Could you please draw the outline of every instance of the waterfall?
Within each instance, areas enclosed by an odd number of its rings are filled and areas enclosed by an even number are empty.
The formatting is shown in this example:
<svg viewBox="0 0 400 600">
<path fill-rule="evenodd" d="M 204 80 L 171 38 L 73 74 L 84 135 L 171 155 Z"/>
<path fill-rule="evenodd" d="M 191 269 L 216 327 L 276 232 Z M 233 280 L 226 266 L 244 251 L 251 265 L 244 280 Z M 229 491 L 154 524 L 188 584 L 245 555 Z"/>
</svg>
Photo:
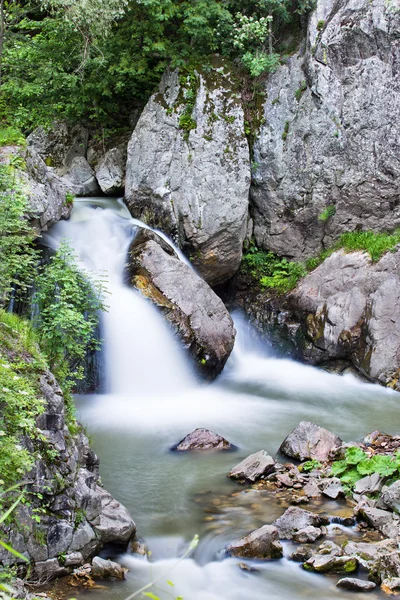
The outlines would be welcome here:
<svg viewBox="0 0 400 600">
<path fill-rule="evenodd" d="M 105 282 L 108 293 L 106 299 L 108 310 L 101 317 L 101 329 L 104 342 L 106 390 L 111 393 L 125 396 L 161 393 L 181 389 L 192 381 L 192 375 L 179 344 L 155 307 L 138 292 L 124 285 L 124 273 L 129 245 L 140 227 L 148 227 L 139 221 L 131 218 L 122 201 L 99 198 L 75 200 L 70 220 L 58 222 L 44 238 L 45 243 L 56 249 L 63 238 L 69 240 L 83 266 Z M 182 255 L 163 233 L 162 238 L 173 246 L 177 254 Z"/>
</svg>

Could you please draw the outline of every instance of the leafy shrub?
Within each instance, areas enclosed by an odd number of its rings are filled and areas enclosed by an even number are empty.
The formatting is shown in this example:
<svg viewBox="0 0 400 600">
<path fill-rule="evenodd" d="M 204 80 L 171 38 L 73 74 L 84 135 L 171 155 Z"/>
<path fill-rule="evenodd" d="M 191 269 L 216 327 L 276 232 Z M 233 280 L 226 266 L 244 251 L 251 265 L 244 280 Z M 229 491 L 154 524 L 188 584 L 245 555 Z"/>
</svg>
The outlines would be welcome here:
<svg viewBox="0 0 400 600">
<path fill-rule="evenodd" d="M 267 54 L 266 52 L 260 51 L 255 52 L 255 53 L 248 51 L 241 57 L 241 61 L 252 77 L 257 77 L 264 73 L 273 73 L 278 68 L 280 61 L 280 55 L 275 53 L 271 55 Z"/>
<path fill-rule="evenodd" d="M 18 145 L 22 146 L 26 144 L 25 138 L 21 131 L 16 127 L 10 126 L 4 127 L 0 127 L 0 146 L 14 145 Z"/>
<path fill-rule="evenodd" d="M 0 266 L 0 307 L 5 306 L 13 289 L 18 288 L 25 290 L 32 282 L 37 254 L 33 248 L 32 243 L 36 235 L 24 216 L 27 210 L 27 199 L 21 183 L 17 165 L 2 165 L 0 167 L 0 253 L 1 257 Z"/>
<path fill-rule="evenodd" d="M 289 261 L 285 258 L 281 258 L 272 253 L 258 249 L 253 243 L 243 257 L 243 270 L 251 275 L 258 280 L 263 287 L 269 288 L 273 288 L 280 292 L 286 292 L 294 288 L 300 278 L 306 275 L 307 271 L 302 263 L 293 262 Z"/>
<path fill-rule="evenodd" d="M 358 480 L 366 476 L 376 473 L 383 477 L 390 477 L 394 476 L 397 480 L 400 476 L 400 450 L 394 456 L 384 455 L 376 455 L 369 457 L 360 447 L 350 447 L 346 449 L 345 459 L 333 462 L 331 469 L 331 475 L 340 478 L 350 491 Z"/>
<path fill-rule="evenodd" d="M 299 470 L 303 472 L 310 472 L 314 470 L 318 469 L 323 466 L 322 465 L 318 460 L 313 459 L 303 463 L 299 466 Z"/>
</svg>

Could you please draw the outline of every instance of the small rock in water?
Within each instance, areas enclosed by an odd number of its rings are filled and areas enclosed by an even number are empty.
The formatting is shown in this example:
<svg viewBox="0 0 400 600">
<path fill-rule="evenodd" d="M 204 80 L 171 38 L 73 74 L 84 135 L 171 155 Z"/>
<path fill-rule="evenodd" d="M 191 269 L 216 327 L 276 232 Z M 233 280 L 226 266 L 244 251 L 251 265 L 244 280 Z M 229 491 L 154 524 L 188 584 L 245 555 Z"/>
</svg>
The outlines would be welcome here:
<svg viewBox="0 0 400 600">
<path fill-rule="evenodd" d="M 381 588 L 386 594 L 391 595 L 395 594 L 396 596 L 400 589 L 400 579 L 399 577 L 396 577 L 392 578 L 388 578 L 382 581 Z"/>
<path fill-rule="evenodd" d="M 257 569 L 248 565 L 245 563 L 238 563 L 237 565 L 241 570 L 253 573 L 258 573 L 259 571 L 259 569 Z"/>
<path fill-rule="evenodd" d="M 189 434 L 176 445 L 171 448 L 171 450 L 176 451 L 210 450 L 212 449 L 217 450 L 233 450 L 237 448 L 228 442 L 228 441 L 219 435 L 209 430 L 202 428 L 198 428 Z"/>
<path fill-rule="evenodd" d="M 343 487 L 339 478 L 333 477 L 324 481 L 324 485 L 322 489 L 322 493 L 330 498 L 335 499 L 340 495 L 344 495 Z"/>
<path fill-rule="evenodd" d="M 297 459 L 301 461 L 308 460 L 318 460 L 323 462 L 328 460 L 330 453 L 336 448 L 341 446 L 342 440 L 336 435 L 328 430 L 321 427 L 311 422 L 302 421 L 287 437 L 282 444 L 280 448 L 280 452 L 286 455 Z"/>
<path fill-rule="evenodd" d="M 264 560 L 277 559 L 283 557 L 283 550 L 279 540 L 278 530 L 274 526 L 268 525 L 264 526 L 252 532 L 229 545 L 226 550 L 231 555 L 238 557 L 259 559 Z"/>
<path fill-rule="evenodd" d="M 110 560 L 105 560 L 99 557 L 94 557 L 92 561 L 91 570 L 91 574 L 93 578 L 98 579 L 124 579 L 127 569 L 123 568 L 119 564 L 114 562 Z"/>
<path fill-rule="evenodd" d="M 252 454 L 242 461 L 232 469 L 229 475 L 231 478 L 247 480 L 253 482 L 261 477 L 270 473 L 274 470 L 275 462 L 273 458 L 264 450 L 259 451 L 259 452 Z"/>
<path fill-rule="evenodd" d="M 336 586 L 345 589 L 355 591 L 369 591 L 373 590 L 376 586 L 376 584 L 372 582 L 355 578 L 342 578 L 337 582 Z"/>
<path fill-rule="evenodd" d="M 278 530 L 280 539 L 292 539 L 297 532 L 311 526 L 314 528 L 329 524 L 329 519 L 325 517 L 318 515 L 297 507 L 293 506 L 288 508 L 282 516 L 277 519 L 274 523 Z"/>
<path fill-rule="evenodd" d="M 308 548 L 303 546 L 299 546 L 290 556 L 291 560 L 298 562 L 304 562 L 308 560 L 312 555 L 312 551 L 311 548 Z"/>
<path fill-rule="evenodd" d="M 294 533 L 292 540 L 298 543 L 312 543 L 322 536 L 323 534 L 321 529 L 317 527 L 312 526 L 308 526 Z"/>
</svg>

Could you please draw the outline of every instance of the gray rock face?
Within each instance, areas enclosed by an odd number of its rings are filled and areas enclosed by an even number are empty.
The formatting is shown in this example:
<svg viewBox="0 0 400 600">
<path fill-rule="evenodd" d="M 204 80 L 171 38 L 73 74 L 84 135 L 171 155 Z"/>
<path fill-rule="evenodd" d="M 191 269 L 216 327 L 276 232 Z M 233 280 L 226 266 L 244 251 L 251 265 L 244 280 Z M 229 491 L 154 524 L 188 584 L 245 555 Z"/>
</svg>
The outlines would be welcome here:
<svg viewBox="0 0 400 600">
<path fill-rule="evenodd" d="M 225 438 L 209 430 L 202 428 L 198 428 L 189 434 L 175 446 L 171 449 L 178 452 L 200 450 L 231 450 L 236 448 L 228 442 Z"/>
<path fill-rule="evenodd" d="M 296 532 L 293 536 L 293 541 L 297 543 L 312 543 L 314 542 L 323 535 L 321 528 L 312 526 L 308 526 Z"/>
<path fill-rule="evenodd" d="M 302 421 L 287 437 L 282 444 L 279 451 L 286 455 L 297 459 L 301 461 L 312 459 L 323 461 L 327 460 L 332 450 L 338 447 L 342 444 L 342 440 L 338 436 L 327 430 L 313 423 Z"/>
<path fill-rule="evenodd" d="M 29 147 L 25 150 L 22 150 L 18 147 L 4 147 L 0 149 L 0 163 L 8 163 L 13 156 L 21 156 L 25 162 L 26 168 L 20 171 L 22 182 L 28 201 L 27 217 L 36 230 L 39 235 L 42 231 L 46 231 L 49 227 L 60 220 L 69 216 L 71 208 L 66 202 L 66 195 L 69 190 L 67 185 L 47 166 L 39 155 L 33 148 Z"/>
<path fill-rule="evenodd" d="M 315 514 L 297 507 L 289 507 L 282 516 L 277 519 L 273 524 L 278 530 L 280 540 L 281 539 L 292 539 L 296 533 L 309 527 L 318 528 L 323 525 L 329 524 L 329 520 L 325 517 Z"/>
<path fill-rule="evenodd" d="M 367 254 L 359 252 L 349 253 L 335 252 L 316 269 L 305 277 L 290 296 L 290 301 L 298 312 L 303 314 L 306 325 L 306 334 L 311 343 L 311 348 L 305 353 L 318 361 L 336 358 L 348 358 L 361 370 L 374 379 L 384 384 L 396 387 L 399 379 L 400 353 L 400 251 L 386 253 L 377 263 L 372 264 Z"/>
<path fill-rule="evenodd" d="M 14 526 L 2 526 L 1 536 L 31 561 L 35 576 L 42 581 L 68 574 L 72 568 L 81 564 L 100 550 L 106 542 L 127 543 L 137 529 L 127 510 L 99 485 L 99 460 L 90 448 L 88 440 L 83 433 L 71 435 L 65 423 L 64 400 L 61 390 L 50 371 L 44 371 L 40 377 L 41 395 L 46 403 L 44 412 L 38 419 L 37 423 L 47 443 L 46 448 L 56 454 L 56 460 L 50 462 L 47 457 L 38 458 L 33 469 L 27 477 L 27 491 L 36 494 L 30 497 L 30 504 L 20 504 L 15 511 L 15 520 L 18 524 L 18 532 Z M 0 563 L 6 566 L 23 561 L 4 550 L 0 550 Z M 40 498 L 45 498 L 46 513 L 38 524 L 34 519 L 36 509 L 41 507 L 43 502 Z M 24 443 L 32 450 L 36 441 L 25 439 Z"/>
<path fill-rule="evenodd" d="M 129 278 L 133 286 L 156 305 L 181 340 L 183 345 L 192 357 L 198 371 L 207 379 L 214 379 L 221 371 L 233 348 L 235 333 L 232 319 L 222 301 L 200 277 L 186 264 L 168 253 L 144 232 L 136 238 L 130 250 Z"/>
<path fill-rule="evenodd" d="M 361 591 L 359 592 L 372 591 L 376 587 L 376 583 L 368 581 L 355 578 L 347 578 L 347 577 L 339 580 L 336 585 L 337 587 L 353 591 Z"/>
<path fill-rule="evenodd" d="M 267 454 L 266 450 L 262 450 L 249 456 L 233 468 L 230 473 L 229 476 L 234 479 L 241 479 L 253 482 L 261 477 L 270 473 L 274 470 L 275 462 L 273 458 Z"/>
<path fill-rule="evenodd" d="M 264 560 L 277 559 L 283 557 L 283 551 L 280 543 L 277 529 L 269 524 L 264 526 L 256 530 L 234 542 L 227 547 L 227 552 L 232 556 L 244 558 Z"/>
<path fill-rule="evenodd" d="M 89 132 L 86 128 L 79 124 L 69 127 L 66 122 L 57 122 L 51 130 L 47 131 L 40 127 L 35 130 L 28 136 L 27 141 L 28 145 L 33 148 L 48 165 L 52 167 L 69 167 L 76 157 L 85 157 L 88 145 Z"/>
<path fill-rule="evenodd" d="M 103 193 L 107 195 L 111 195 L 122 192 L 124 187 L 125 179 L 126 162 L 127 152 L 126 145 L 123 145 L 110 149 L 95 167 L 95 174 L 99 185 Z"/>
<path fill-rule="evenodd" d="M 382 494 L 380 498 L 379 505 L 381 505 L 385 508 L 387 508 L 397 513 L 400 513 L 400 480 L 393 482 L 390 486 L 385 486 L 382 491 Z"/>
<path fill-rule="evenodd" d="M 389 538 L 397 539 L 400 533 L 400 522 L 398 516 L 388 511 L 366 506 L 363 506 L 359 509 L 357 514 L 363 518 L 370 526 L 378 530 L 385 536 Z"/>
<path fill-rule="evenodd" d="M 347 573 L 354 572 L 358 567 L 358 562 L 356 558 L 344 554 L 341 548 L 332 542 L 326 540 L 318 549 L 316 553 L 302 565 L 307 570 L 323 573 Z"/>
<path fill-rule="evenodd" d="M 246 234 L 250 172 L 249 150 L 244 131 L 244 118 L 239 95 L 234 91 L 235 85 L 222 66 L 208 75 L 194 74 L 194 87 L 184 75 L 177 72 L 166 72 L 162 80 L 159 92 L 151 97 L 138 122 L 128 146 L 128 153 L 125 197 L 128 207 L 133 215 L 175 237 L 181 247 L 207 282 L 213 286 L 224 282 L 234 275 L 239 266 L 242 254 L 242 244 Z M 189 99 L 193 94 L 197 97 L 191 115 L 186 114 Z M 194 128 L 183 130 L 179 124 L 185 124 Z"/>
<path fill-rule="evenodd" d="M 400 101 L 398 71 L 400 52 L 400 14 L 386 0 L 341 0 L 337 2 L 319 0 L 309 22 L 305 47 L 270 76 L 266 84 L 265 120 L 254 148 L 254 160 L 258 167 L 253 177 L 252 198 L 255 237 L 258 245 L 297 259 L 315 254 L 344 231 L 357 229 L 390 230 L 400 225 L 400 207 L 398 201 L 400 189 L 400 127 L 399 123 Z M 322 222 L 319 217 L 326 207 L 333 207 L 334 215 Z"/>
<path fill-rule="evenodd" d="M 74 158 L 67 170 L 60 173 L 62 175 L 62 179 L 74 195 L 79 196 L 97 196 L 100 192 L 100 188 L 96 178 L 94 171 L 87 161 L 85 157 L 79 156 Z"/>
</svg>

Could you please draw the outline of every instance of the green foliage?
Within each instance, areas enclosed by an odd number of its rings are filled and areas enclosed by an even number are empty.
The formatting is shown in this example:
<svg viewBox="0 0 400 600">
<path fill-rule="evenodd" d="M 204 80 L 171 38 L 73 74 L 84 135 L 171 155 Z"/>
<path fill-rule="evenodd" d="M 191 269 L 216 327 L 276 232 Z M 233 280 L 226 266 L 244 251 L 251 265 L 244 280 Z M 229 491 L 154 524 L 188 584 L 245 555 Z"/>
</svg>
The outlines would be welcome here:
<svg viewBox="0 0 400 600">
<path fill-rule="evenodd" d="M 333 205 L 329 205 L 321 212 L 318 218 L 319 221 L 325 222 L 329 220 L 329 218 L 330 218 L 336 214 L 336 207 Z"/>
<path fill-rule="evenodd" d="M 307 87 L 307 83 L 305 80 L 301 82 L 300 87 L 296 90 L 295 95 L 297 102 L 299 102 L 304 92 L 306 91 Z"/>
<path fill-rule="evenodd" d="M 302 472 L 310 472 L 314 470 L 318 469 L 323 466 L 322 465 L 318 460 L 312 459 L 301 464 L 299 468 Z"/>
<path fill-rule="evenodd" d="M 0 164 L 0 253 L 1 257 L 0 266 L 0 308 L 6 304 L 14 287 L 24 290 L 31 284 L 37 255 L 32 245 L 35 235 L 24 216 L 27 209 L 27 199 L 20 181 L 18 169 L 12 165 Z"/>
<path fill-rule="evenodd" d="M 363 477 L 376 473 L 383 477 L 393 477 L 396 479 L 400 479 L 400 451 L 397 451 L 396 456 L 382 455 L 374 455 L 370 458 L 360 447 L 350 447 L 346 449 L 344 460 L 335 461 L 332 465 L 331 470 L 331 476 L 339 477 L 350 492 L 356 482 Z"/>
<path fill-rule="evenodd" d="M 324 29 L 325 25 L 325 20 L 319 20 L 317 24 L 317 27 L 318 31 L 322 31 Z"/>
<path fill-rule="evenodd" d="M 19 129 L 13 126 L 0 127 L 0 146 L 16 145 L 25 146 L 26 142 L 25 138 L 22 133 Z"/>
<path fill-rule="evenodd" d="M 75 196 L 71 192 L 67 192 L 65 198 L 65 203 L 68 207 L 69 206 L 73 205 L 74 199 L 75 201 Z"/>
<path fill-rule="evenodd" d="M 282 134 L 282 140 L 285 141 L 286 141 L 289 131 L 290 126 L 290 122 L 288 121 L 285 122 L 284 130 Z"/>
<path fill-rule="evenodd" d="M 258 249 L 254 244 L 251 244 L 247 252 L 244 254 L 242 266 L 243 271 L 248 273 L 258 280 L 263 287 L 276 289 L 280 293 L 286 292 L 294 288 L 300 278 L 306 275 L 306 270 L 304 264 L 289 261 L 285 258 L 278 257 L 271 252 Z"/>
<path fill-rule="evenodd" d="M 26 132 L 38 125 L 49 125 L 56 119 L 79 120 L 109 131 L 126 127 L 133 108 L 142 106 L 158 83 L 161 75 L 167 66 L 183 68 L 195 63 L 205 68 L 210 65 L 212 55 L 217 54 L 237 64 L 253 78 L 274 70 L 279 62 L 279 54 L 269 46 L 273 39 L 277 46 L 286 33 L 300 28 L 302 17 L 311 7 L 309 0 L 272 0 L 244 3 L 234 0 L 224 3 L 217 0 L 147 0 L 143 2 L 129 2 L 122 0 L 44 0 L 27 6 L 22 0 L 12 0 L 17 15 L 8 24 L 7 35 L 2 58 L 2 75 L 0 105 L 0 118 Z"/>
<path fill-rule="evenodd" d="M 345 233 L 341 235 L 336 245 L 337 248 L 341 247 L 348 251 L 355 251 L 359 250 L 368 252 L 372 260 L 376 262 L 388 251 L 394 250 L 396 245 L 400 243 L 400 229 L 396 229 L 392 234 L 386 233 L 376 233 L 372 231 L 358 231 Z"/>
<path fill-rule="evenodd" d="M 77 257 L 66 241 L 60 244 L 59 249 L 51 259 L 49 264 L 37 278 L 35 298 L 38 308 L 38 315 L 34 325 L 38 329 L 39 343 L 49 362 L 50 367 L 62 386 L 68 388 L 74 379 L 79 379 L 83 377 L 82 363 L 88 350 L 95 349 L 99 346 L 95 336 L 95 331 L 98 325 L 98 312 L 105 309 L 104 300 L 105 289 L 102 281 L 93 278 L 91 274 L 78 266 Z"/>
<path fill-rule="evenodd" d="M 0 407 L 0 490 L 3 485 L 10 486 L 23 479 L 24 475 L 32 468 L 34 460 L 34 454 L 21 446 L 21 436 L 27 436 L 32 440 L 42 441 L 42 436 L 36 425 L 36 418 L 44 411 L 44 401 L 39 391 L 39 382 L 40 372 L 44 367 L 44 363 L 35 342 L 35 335 L 29 323 L 0 309 L 0 388 L 1 392 Z"/>
</svg>

